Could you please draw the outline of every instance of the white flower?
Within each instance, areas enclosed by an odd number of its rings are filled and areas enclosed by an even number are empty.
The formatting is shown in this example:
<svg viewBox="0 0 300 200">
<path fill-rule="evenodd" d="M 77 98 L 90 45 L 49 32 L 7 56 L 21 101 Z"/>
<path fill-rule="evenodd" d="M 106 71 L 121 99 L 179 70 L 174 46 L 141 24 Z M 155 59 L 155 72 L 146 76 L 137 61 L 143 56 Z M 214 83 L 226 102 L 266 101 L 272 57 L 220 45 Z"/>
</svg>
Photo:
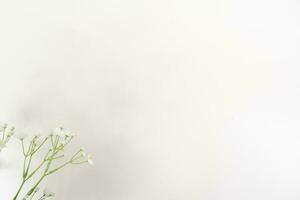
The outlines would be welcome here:
<svg viewBox="0 0 300 200">
<path fill-rule="evenodd" d="M 52 133 L 54 134 L 52 135 L 56 135 L 62 137 L 66 137 L 64 136 L 69 137 L 74 136 L 72 132 L 69 130 L 62 128 L 64 127 L 58 127 L 60 128 L 55 128 Z"/>
<path fill-rule="evenodd" d="M 94 163 L 91 157 L 91 155 L 88 155 L 87 158 L 88 158 L 87 161 L 90 165 L 94 165 Z"/>
<path fill-rule="evenodd" d="M 28 135 L 26 132 L 22 132 L 17 134 L 14 136 L 14 137 L 20 140 L 24 140 Z"/>
<path fill-rule="evenodd" d="M 59 128 L 55 128 L 53 131 L 53 135 L 62 136 L 62 132 L 63 128 L 61 127 L 57 127 Z"/>
</svg>

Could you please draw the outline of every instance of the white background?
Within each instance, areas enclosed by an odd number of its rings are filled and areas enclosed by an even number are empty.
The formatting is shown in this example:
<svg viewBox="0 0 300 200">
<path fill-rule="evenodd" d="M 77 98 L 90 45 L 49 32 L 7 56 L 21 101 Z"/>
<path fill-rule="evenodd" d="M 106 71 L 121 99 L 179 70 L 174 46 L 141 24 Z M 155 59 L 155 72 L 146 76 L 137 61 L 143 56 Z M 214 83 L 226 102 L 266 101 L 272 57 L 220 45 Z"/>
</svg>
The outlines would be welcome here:
<svg viewBox="0 0 300 200">
<path fill-rule="evenodd" d="M 300 113 L 299 45 L 300 41 L 300 5 L 299 1 L 259 0 L 246 1 L 236 0 L 190 0 L 186 1 L 174 0 L 142 0 L 112 1 L 91 0 L 15 1 L 0 1 L 0 121 L 14 124 L 20 129 L 30 129 L 48 132 L 54 127 L 62 125 L 73 130 L 77 135 L 76 145 L 83 144 L 94 157 L 95 167 L 68 168 L 45 183 L 57 196 L 57 200 L 200 200 L 248 200 L 284 199 L 295 200 L 300 198 L 300 129 L 299 125 Z M 1 156 L 2 162 L 0 172 L 0 198 L 9 200 L 19 181 L 16 177 L 18 173 L 18 151 L 13 143 Z"/>
</svg>

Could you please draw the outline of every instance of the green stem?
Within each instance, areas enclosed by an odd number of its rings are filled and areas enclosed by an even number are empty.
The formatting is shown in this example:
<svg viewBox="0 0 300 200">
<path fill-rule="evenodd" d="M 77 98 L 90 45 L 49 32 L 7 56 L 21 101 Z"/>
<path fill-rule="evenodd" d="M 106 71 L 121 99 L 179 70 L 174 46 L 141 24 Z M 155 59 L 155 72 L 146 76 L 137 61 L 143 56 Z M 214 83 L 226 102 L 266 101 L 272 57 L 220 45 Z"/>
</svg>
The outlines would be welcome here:
<svg viewBox="0 0 300 200">
<path fill-rule="evenodd" d="M 28 163 L 27 168 L 25 172 L 25 177 L 27 177 L 29 170 L 32 159 L 32 155 L 30 155 Z"/>
<path fill-rule="evenodd" d="M 46 137 L 43 141 L 32 153 L 33 154 L 39 150 L 44 144 L 48 139 L 48 137 Z"/>
<path fill-rule="evenodd" d="M 38 191 L 36 190 L 35 189 L 32 195 L 31 194 L 30 200 L 32 200 L 35 195 Z"/>
<path fill-rule="evenodd" d="M 23 154 L 25 158 L 26 156 L 24 144 L 24 140 L 21 140 L 22 148 Z"/>
<path fill-rule="evenodd" d="M 27 175 L 25 174 L 26 166 L 27 157 L 25 155 L 23 165 L 23 171 L 22 169 L 23 175 L 23 179 L 25 179 Z"/>
<path fill-rule="evenodd" d="M 25 183 L 25 180 L 23 180 L 18 190 L 13 199 L 14 200 L 16 200 Z"/>
<path fill-rule="evenodd" d="M 45 175 L 43 175 L 37 182 L 29 191 L 29 192 L 26 194 L 30 196 L 35 190 L 45 177 Z"/>
<path fill-rule="evenodd" d="M 43 165 L 45 162 L 44 160 L 43 162 L 41 162 L 37 168 L 32 172 L 30 173 L 26 179 L 26 181 L 32 177 Z"/>
<path fill-rule="evenodd" d="M 70 161 L 67 162 L 56 168 L 46 173 L 46 175 L 48 175 L 52 174 L 57 171 L 69 164 L 70 164 Z"/>
</svg>

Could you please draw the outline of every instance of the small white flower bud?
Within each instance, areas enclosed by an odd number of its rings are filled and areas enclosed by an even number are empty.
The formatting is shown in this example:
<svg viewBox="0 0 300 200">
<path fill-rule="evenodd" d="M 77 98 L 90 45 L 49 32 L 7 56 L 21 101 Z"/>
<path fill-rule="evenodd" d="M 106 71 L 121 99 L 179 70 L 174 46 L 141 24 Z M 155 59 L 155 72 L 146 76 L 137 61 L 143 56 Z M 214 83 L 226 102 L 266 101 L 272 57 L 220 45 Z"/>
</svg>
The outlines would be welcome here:
<svg viewBox="0 0 300 200">
<path fill-rule="evenodd" d="M 94 163 L 91 157 L 91 155 L 88 155 L 87 158 L 88 158 L 87 162 L 91 165 L 94 165 Z"/>
</svg>

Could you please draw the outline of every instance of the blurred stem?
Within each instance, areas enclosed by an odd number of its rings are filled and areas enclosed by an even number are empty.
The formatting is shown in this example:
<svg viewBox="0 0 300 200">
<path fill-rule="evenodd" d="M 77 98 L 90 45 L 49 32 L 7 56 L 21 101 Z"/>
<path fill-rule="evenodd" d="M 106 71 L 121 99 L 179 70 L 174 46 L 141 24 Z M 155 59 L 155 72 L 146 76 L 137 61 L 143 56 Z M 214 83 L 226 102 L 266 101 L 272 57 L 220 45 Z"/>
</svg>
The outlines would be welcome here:
<svg viewBox="0 0 300 200">
<path fill-rule="evenodd" d="M 13 200 L 17 200 L 17 198 L 24 185 L 26 181 L 24 180 L 23 180 L 18 190 L 13 199 Z"/>
</svg>

